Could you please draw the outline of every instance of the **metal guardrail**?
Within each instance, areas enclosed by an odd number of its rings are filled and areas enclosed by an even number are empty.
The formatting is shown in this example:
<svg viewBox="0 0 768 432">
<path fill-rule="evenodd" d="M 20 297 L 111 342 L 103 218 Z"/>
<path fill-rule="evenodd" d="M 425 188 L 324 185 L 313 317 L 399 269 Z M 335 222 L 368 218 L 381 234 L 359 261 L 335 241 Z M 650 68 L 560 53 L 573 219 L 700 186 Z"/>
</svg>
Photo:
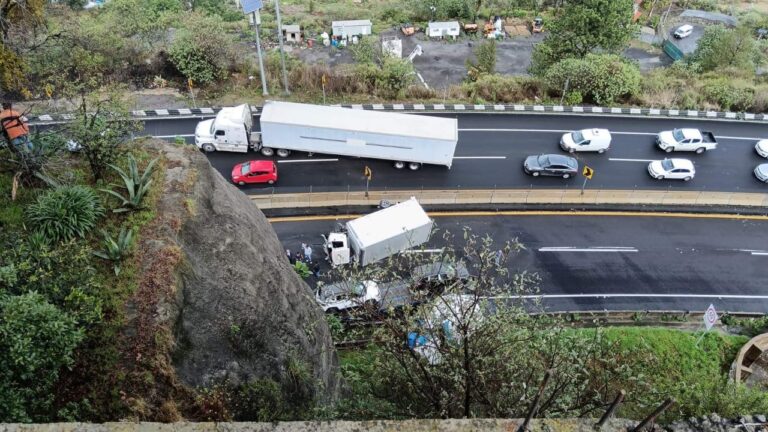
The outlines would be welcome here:
<svg viewBox="0 0 768 432">
<path fill-rule="evenodd" d="M 252 195 L 251 199 L 260 209 L 307 208 L 364 206 L 378 206 L 382 201 L 397 202 L 416 197 L 422 205 L 483 205 L 506 204 L 531 205 L 553 204 L 574 205 L 616 205 L 685 206 L 718 206 L 758 208 L 768 208 L 768 194 L 762 193 L 717 192 L 695 191 L 659 190 L 586 190 L 582 193 L 580 189 L 475 189 L 378 191 L 312 192 L 310 187 L 310 192 L 302 193 L 279 193 Z"/>
</svg>

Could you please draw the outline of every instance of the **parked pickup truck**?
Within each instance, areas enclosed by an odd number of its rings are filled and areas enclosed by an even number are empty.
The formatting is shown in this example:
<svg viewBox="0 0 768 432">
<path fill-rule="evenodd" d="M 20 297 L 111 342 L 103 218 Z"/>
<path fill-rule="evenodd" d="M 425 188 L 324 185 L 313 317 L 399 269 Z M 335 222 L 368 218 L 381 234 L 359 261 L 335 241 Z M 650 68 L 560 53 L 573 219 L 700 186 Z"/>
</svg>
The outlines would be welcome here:
<svg viewBox="0 0 768 432">
<path fill-rule="evenodd" d="M 682 128 L 669 131 L 662 131 L 657 135 L 656 142 L 659 148 L 667 152 L 680 151 L 694 151 L 698 154 L 704 153 L 705 151 L 715 149 L 717 145 L 716 139 L 712 132 L 689 128 Z"/>
</svg>

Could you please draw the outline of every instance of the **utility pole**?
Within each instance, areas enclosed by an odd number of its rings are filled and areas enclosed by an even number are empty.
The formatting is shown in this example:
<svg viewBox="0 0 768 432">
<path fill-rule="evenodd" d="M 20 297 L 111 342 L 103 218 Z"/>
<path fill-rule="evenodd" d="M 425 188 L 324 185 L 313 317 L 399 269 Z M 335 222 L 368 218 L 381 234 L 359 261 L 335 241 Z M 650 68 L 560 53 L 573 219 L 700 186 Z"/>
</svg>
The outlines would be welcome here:
<svg viewBox="0 0 768 432">
<path fill-rule="evenodd" d="M 262 92 L 264 96 L 269 95 L 266 80 L 263 62 L 261 46 L 260 45 L 260 14 L 258 10 L 253 12 L 253 17 L 255 28 L 256 38 L 256 42 L 258 57 L 260 76 L 262 87 Z"/>
<path fill-rule="evenodd" d="M 290 95 L 288 84 L 288 80 L 285 61 L 284 49 L 281 19 L 280 11 L 279 0 L 275 0 L 276 20 L 277 21 L 278 33 L 279 47 L 283 80 L 284 87 L 286 95 Z"/>
</svg>

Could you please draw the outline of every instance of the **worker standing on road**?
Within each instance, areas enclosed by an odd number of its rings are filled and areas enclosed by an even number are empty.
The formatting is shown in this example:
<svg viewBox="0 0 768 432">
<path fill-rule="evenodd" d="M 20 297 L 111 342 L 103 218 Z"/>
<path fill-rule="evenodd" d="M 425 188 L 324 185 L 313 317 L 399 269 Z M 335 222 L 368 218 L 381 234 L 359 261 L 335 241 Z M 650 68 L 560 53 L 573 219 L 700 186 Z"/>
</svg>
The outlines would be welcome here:
<svg viewBox="0 0 768 432">
<path fill-rule="evenodd" d="M 32 150 L 32 144 L 29 139 L 29 129 L 27 119 L 18 112 L 12 109 L 12 104 L 9 102 L 3 102 L 0 114 L 0 126 L 6 138 L 10 144 L 17 148 L 22 147 L 26 150 Z"/>
<path fill-rule="evenodd" d="M 310 264 L 312 263 L 312 250 L 311 248 L 308 244 L 304 246 L 304 254 L 306 262 Z"/>
</svg>

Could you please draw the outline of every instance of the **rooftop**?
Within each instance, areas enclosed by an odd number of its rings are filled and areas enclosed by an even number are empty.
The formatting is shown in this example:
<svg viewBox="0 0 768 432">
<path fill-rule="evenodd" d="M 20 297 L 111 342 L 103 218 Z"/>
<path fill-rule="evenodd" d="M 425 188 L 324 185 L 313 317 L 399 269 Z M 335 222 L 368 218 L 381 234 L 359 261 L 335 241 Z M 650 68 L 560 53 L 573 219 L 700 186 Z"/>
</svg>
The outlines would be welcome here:
<svg viewBox="0 0 768 432">
<path fill-rule="evenodd" d="M 344 21 L 333 21 L 332 23 L 332 27 L 343 26 L 353 26 L 372 25 L 372 22 L 369 20 L 346 20 Z"/>
</svg>

